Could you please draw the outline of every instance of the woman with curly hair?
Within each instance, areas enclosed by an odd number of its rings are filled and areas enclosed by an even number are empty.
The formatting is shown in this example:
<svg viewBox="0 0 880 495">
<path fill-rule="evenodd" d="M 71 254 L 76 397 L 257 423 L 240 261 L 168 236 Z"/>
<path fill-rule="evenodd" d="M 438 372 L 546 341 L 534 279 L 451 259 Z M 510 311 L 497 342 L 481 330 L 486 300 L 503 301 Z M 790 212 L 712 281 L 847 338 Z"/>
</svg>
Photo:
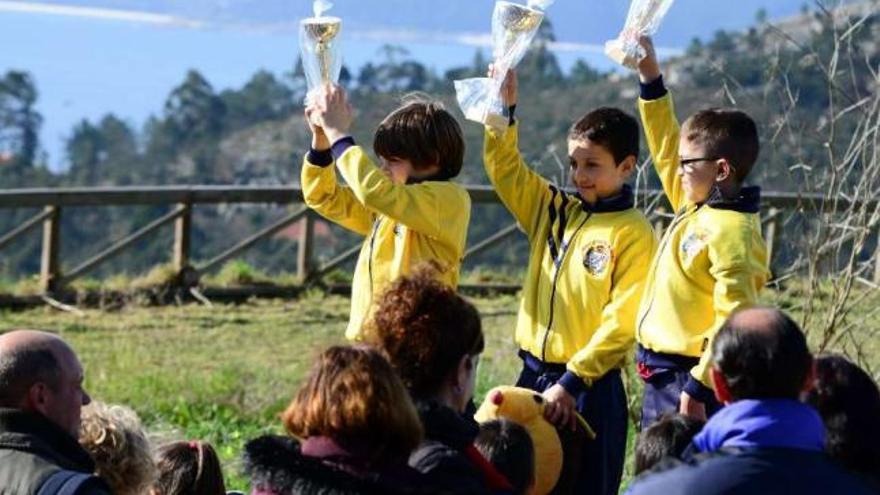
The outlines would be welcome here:
<svg viewBox="0 0 880 495">
<path fill-rule="evenodd" d="M 106 481 L 115 495 L 146 495 L 157 474 L 151 445 L 136 413 L 128 407 L 97 402 L 92 402 L 89 406 L 84 407 L 79 442 L 90 454 L 95 462 L 97 475 Z"/>
<path fill-rule="evenodd" d="M 254 495 L 264 495 L 300 493 L 344 494 L 353 493 L 420 493 L 425 478 L 406 464 L 409 454 L 421 442 L 422 432 L 416 412 L 402 383 L 380 352 L 365 345 L 331 347 L 318 358 L 307 379 L 281 417 L 285 427 L 295 438 L 271 436 L 257 438 L 246 445 L 244 456 L 245 470 L 251 478 Z"/>
<path fill-rule="evenodd" d="M 475 307 L 459 296 L 454 290 L 438 281 L 429 267 L 398 279 L 382 294 L 366 333 L 386 354 L 414 400 L 425 431 L 425 441 L 410 457 L 410 465 L 429 476 L 436 485 L 460 493 L 480 493 L 510 490 L 510 484 L 475 448 L 474 441 L 480 430 L 473 418 L 464 414 L 473 397 L 478 360 L 484 348 L 484 338 L 479 315 Z"/>
</svg>

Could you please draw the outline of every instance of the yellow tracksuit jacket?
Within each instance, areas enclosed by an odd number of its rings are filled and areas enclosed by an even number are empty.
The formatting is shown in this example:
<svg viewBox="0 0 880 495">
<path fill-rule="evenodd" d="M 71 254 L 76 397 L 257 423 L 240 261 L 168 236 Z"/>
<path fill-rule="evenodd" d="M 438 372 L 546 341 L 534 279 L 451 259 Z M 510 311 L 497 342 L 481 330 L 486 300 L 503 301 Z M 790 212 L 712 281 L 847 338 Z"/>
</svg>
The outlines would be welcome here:
<svg viewBox="0 0 880 495">
<path fill-rule="evenodd" d="M 769 278 L 768 259 L 758 212 L 759 188 L 743 188 L 743 197 L 731 202 L 713 198 L 701 205 L 686 202 L 678 171 L 680 128 L 675 115 L 671 95 L 667 93 L 656 100 L 639 99 L 639 107 L 651 155 L 665 192 L 676 214 L 660 242 L 657 254 L 653 260 L 639 311 L 636 337 L 641 347 L 657 353 L 699 358 L 699 364 L 691 369 L 692 382 L 697 381 L 705 387 L 711 387 L 708 372 L 711 344 L 714 335 L 731 313 L 741 306 L 754 304 L 761 289 Z"/>
<path fill-rule="evenodd" d="M 634 343 L 635 318 L 655 243 L 653 230 L 642 213 L 632 207 L 632 191 L 628 188 L 617 198 L 591 207 L 574 195 L 561 191 L 529 168 L 518 152 L 518 126 L 514 123 L 502 135 L 487 127 L 485 139 L 484 161 L 487 174 L 502 201 L 530 240 L 530 255 L 516 327 L 516 340 L 521 349 L 547 363 L 566 364 L 567 372 L 559 382 L 571 393 L 579 384 L 570 387 L 572 374 L 588 386 L 611 370 L 621 367 Z"/>
<path fill-rule="evenodd" d="M 306 204 L 326 218 L 354 232 L 366 236 L 357 263 L 352 284 L 351 313 L 345 336 L 350 340 L 362 340 L 362 329 L 379 294 L 396 278 L 409 272 L 422 262 L 435 261 L 443 268 L 442 281 L 453 287 L 457 286 L 461 261 L 464 253 L 471 201 L 467 191 L 454 183 L 441 181 L 402 185 L 395 184 L 382 172 L 359 146 L 350 146 L 336 159 L 336 167 L 349 187 L 338 184 L 333 166 L 320 166 L 310 163 L 307 156 L 302 168 L 301 183 Z"/>
</svg>

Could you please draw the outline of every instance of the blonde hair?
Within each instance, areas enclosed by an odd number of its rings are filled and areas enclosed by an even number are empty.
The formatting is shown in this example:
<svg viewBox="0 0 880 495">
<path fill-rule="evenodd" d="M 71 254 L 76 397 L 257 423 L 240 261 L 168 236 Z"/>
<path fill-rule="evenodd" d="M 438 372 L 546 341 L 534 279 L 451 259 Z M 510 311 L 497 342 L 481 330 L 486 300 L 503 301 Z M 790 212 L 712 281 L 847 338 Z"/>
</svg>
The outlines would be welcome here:
<svg viewBox="0 0 880 495">
<path fill-rule="evenodd" d="M 150 443 L 137 415 L 132 409 L 119 405 L 109 405 L 99 402 L 94 402 L 84 408 L 79 442 L 90 454 L 96 465 L 96 474 L 108 482 L 116 495 L 140 495 L 148 493 L 149 489 L 158 474 Z"/>
<path fill-rule="evenodd" d="M 334 346 L 325 351 L 314 365 L 309 376 L 281 417 L 289 433 L 301 439 L 317 436 L 326 436 L 343 443 L 355 442 L 372 447 L 371 461 L 387 460 L 388 456 L 406 458 L 421 442 L 423 432 L 418 415 L 405 387 L 390 365 L 379 351 L 366 345 Z"/>
</svg>

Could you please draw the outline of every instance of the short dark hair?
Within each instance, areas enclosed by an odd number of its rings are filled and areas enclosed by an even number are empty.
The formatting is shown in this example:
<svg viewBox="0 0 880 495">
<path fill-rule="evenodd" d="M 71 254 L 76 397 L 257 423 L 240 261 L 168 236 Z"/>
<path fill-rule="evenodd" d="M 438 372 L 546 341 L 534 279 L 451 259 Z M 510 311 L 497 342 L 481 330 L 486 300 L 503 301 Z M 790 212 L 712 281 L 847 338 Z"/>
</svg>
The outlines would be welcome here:
<svg viewBox="0 0 880 495">
<path fill-rule="evenodd" d="M 733 400 L 784 398 L 795 399 L 799 397 L 812 366 L 812 358 L 804 334 L 794 321 L 780 310 L 771 308 L 753 308 L 736 311 L 726 321 L 716 335 L 712 347 L 712 358 L 715 366 L 724 377 Z M 759 324 L 749 325 L 742 321 L 746 312 L 761 311 L 765 319 Z"/>
<path fill-rule="evenodd" d="M 391 112 L 379 125 L 374 136 L 373 148 L 377 155 L 387 158 L 395 157 L 410 160 L 416 169 L 423 169 L 435 163 L 441 168 L 435 180 L 448 180 L 459 174 L 463 164 L 465 149 L 465 143 L 461 127 L 454 117 L 444 108 L 442 104 L 419 95 L 407 97 L 402 106 Z"/>
<path fill-rule="evenodd" d="M 873 475 L 880 481 L 880 431 L 876 427 L 877 418 L 880 417 L 880 390 L 870 375 L 843 356 L 828 354 L 819 356 L 816 360 L 816 385 L 806 396 L 806 401 L 815 407 L 822 417 L 826 431 L 826 450 L 831 457 L 853 471 Z"/>
<path fill-rule="evenodd" d="M 0 353 L 0 407 L 16 408 L 33 385 L 41 382 L 56 390 L 60 383 L 62 371 L 58 360 L 48 342 L 42 342 L 20 347 L 12 352 Z"/>
<path fill-rule="evenodd" d="M 705 421 L 676 413 L 668 413 L 663 415 L 655 422 L 639 434 L 635 449 L 635 475 L 640 474 L 654 467 L 663 459 L 667 457 L 680 457 L 691 442 L 694 437 L 703 428 Z"/>
<path fill-rule="evenodd" d="M 682 130 L 683 135 L 689 141 L 704 147 L 708 158 L 726 158 L 735 170 L 735 176 L 738 183 L 743 183 L 751 171 L 758 157 L 760 149 L 759 137 L 756 124 L 753 119 L 744 112 L 736 109 L 722 108 L 711 108 L 697 113 L 686 120 Z"/>
<path fill-rule="evenodd" d="M 534 483 L 534 477 L 535 455 L 532 440 L 527 430 L 522 426 L 512 421 L 505 419 L 497 419 L 481 424 L 479 434 L 473 443 L 479 452 L 502 474 L 506 477 L 513 487 L 513 494 L 527 494 Z"/>
<path fill-rule="evenodd" d="M 401 277 L 394 281 L 379 298 L 380 299 L 366 333 L 383 351 L 413 397 L 417 399 L 432 398 L 455 371 L 462 357 L 478 355 L 484 350 L 484 338 L 479 314 L 475 307 L 460 296 L 452 288 L 437 280 L 437 272 L 426 265 L 410 275 Z"/>
<path fill-rule="evenodd" d="M 568 140 L 587 140 L 605 147 L 612 155 L 617 165 L 623 162 L 627 157 L 632 156 L 638 158 L 640 133 L 639 127 L 635 118 L 617 108 L 607 107 L 602 107 L 588 113 L 579 119 L 570 129 Z"/>
</svg>

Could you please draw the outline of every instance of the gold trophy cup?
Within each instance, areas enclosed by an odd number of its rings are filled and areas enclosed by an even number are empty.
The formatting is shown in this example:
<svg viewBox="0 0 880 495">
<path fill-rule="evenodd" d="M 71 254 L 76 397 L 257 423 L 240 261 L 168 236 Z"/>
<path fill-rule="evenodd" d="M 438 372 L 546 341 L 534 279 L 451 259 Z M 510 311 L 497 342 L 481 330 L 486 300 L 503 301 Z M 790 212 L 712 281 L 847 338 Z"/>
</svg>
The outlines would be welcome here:
<svg viewBox="0 0 880 495">
<path fill-rule="evenodd" d="M 524 34 L 537 30 L 544 17 L 544 12 L 514 3 L 502 1 L 498 3 L 494 14 L 501 28 L 500 34 L 502 39 L 496 39 L 496 60 L 505 57 L 513 49 Z"/>
<path fill-rule="evenodd" d="M 336 17 L 320 17 L 318 18 L 309 18 L 301 21 L 301 27 L 304 38 L 314 45 L 314 53 L 320 69 L 320 84 L 334 82 L 333 68 L 335 61 L 330 49 L 333 41 L 341 31 L 341 19 Z"/>
</svg>

